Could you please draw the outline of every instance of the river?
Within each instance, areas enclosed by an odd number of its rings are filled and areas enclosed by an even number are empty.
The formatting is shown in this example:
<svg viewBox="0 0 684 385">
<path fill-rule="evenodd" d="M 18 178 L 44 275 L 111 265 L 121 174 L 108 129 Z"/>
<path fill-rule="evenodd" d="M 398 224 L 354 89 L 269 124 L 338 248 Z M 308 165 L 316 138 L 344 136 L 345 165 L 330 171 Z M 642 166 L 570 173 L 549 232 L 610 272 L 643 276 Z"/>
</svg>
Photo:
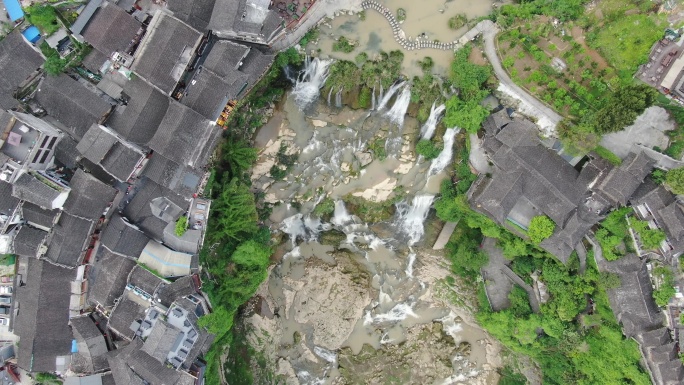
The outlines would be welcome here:
<svg viewBox="0 0 684 385">
<path fill-rule="evenodd" d="M 406 115 L 410 90 L 405 84 L 395 87 L 384 106 L 375 111 L 331 107 L 317 93 L 325 79 L 325 62 L 315 59 L 308 62 L 305 72 L 268 124 L 258 134 L 256 140 L 263 149 L 252 176 L 254 186 L 266 192 L 266 201 L 274 205 L 268 222 L 274 232 L 281 235 L 280 260 L 257 295 L 260 307 L 245 319 L 253 344 L 273 361 L 272 371 L 293 384 L 384 383 L 389 377 L 408 384 L 495 383 L 498 345 L 472 321 L 472 286 L 460 288 L 447 284 L 448 265 L 441 252 L 433 251 L 425 237 L 425 223 L 453 152 L 451 147 L 459 129 L 436 130 L 443 108 L 437 108 L 422 128 L 415 119 Z M 414 155 L 414 145 L 422 130 L 439 133 L 448 145 L 433 162 Z M 381 204 L 389 214 L 381 220 L 365 221 L 344 203 L 349 200 L 356 211 L 367 201 Z M 270 174 L 280 152 L 297 157 L 284 180 L 274 180 Z M 380 159 L 369 152 L 370 144 L 379 139 L 383 141 L 388 158 Z M 334 212 L 319 217 L 312 211 L 325 200 L 334 201 Z"/>
</svg>

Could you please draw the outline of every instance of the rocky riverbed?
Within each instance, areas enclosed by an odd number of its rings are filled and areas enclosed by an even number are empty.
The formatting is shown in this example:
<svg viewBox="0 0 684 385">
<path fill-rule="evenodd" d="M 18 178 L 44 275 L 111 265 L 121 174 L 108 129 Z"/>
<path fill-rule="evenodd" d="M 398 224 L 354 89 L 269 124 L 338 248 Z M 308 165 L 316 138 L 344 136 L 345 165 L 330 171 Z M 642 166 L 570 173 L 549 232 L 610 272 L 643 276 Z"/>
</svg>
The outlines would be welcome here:
<svg viewBox="0 0 684 385">
<path fill-rule="evenodd" d="M 265 191 L 266 201 L 274 207 L 269 223 L 274 233 L 282 239 L 277 255 L 280 259 L 247 307 L 239 325 L 266 367 L 255 371 L 277 377 L 288 384 L 497 384 L 500 364 L 499 344 L 475 324 L 473 314 L 476 283 L 447 279 L 449 267 L 441 252 L 429 248 L 437 234 L 425 235 L 425 219 L 434 216 L 428 211 L 445 173 L 439 170 L 429 178 L 430 162 L 417 157 L 413 150 L 421 126 L 410 116 L 400 125 L 391 123 L 392 105 L 381 112 L 331 108 L 322 103 L 304 114 L 290 95 L 256 136 L 257 143 L 263 150 L 251 176 L 254 186 Z M 386 145 L 386 159 L 382 159 L 369 148 L 378 143 Z M 334 211 L 314 213 L 315 206 L 334 201 Z M 274 166 L 288 172 L 282 180 L 273 176 Z M 444 135 L 445 127 L 437 126 L 436 135 Z M 440 224 L 429 218 L 431 224 L 438 230 Z"/>
</svg>

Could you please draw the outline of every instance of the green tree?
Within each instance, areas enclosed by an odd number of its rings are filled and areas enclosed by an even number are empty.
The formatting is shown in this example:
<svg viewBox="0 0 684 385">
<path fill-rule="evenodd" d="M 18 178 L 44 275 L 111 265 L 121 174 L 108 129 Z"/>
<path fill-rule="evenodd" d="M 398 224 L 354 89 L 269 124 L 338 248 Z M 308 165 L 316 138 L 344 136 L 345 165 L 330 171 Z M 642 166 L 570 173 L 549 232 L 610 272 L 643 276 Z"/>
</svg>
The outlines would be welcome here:
<svg viewBox="0 0 684 385">
<path fill-rule="evenodd" d="M 436 159 L 441 151 L 441 149 L 434 144 L 431 140 L 425 139 L 421 139 L 416 145 L 416 153 L 423 156 L 427 160 Z"/>
<path fill-rule="evenodd" d="M 302 56 L 295 48 L 291 47 L 291 48 L 281 52 L 276 56 L 275 63 L 277 66 L 283 68 L 289 65 L 299 65 L 303 63 L 303 59 Z"/>
<path fill-rule="evenodd" d="M 655 102 L 658 95 L 657 91 L 653 88 L 645 84 L 633 84 L 631 85 L 623 86 L 610 96 L 604 107 L 590 117 L 597 132 L 604 133 L 617 132 L 632 124 L 641 113 Z"/>
<path fill-rule="evenodd" d="M 676 194 L 684 194 L 684 167 L 673 169 L 669 170 L 666 175 L 665 180 L 666 185 Z"/>
<path fill-rule="evenodd" d="M 555 228 L 555 224 L 549 217 L 542 215 L 540 216 L 535 216 L 531 221 L 528 230 L 528 235 L 533 243 L 538 244 L 553 234 Z"/>
<path fill-rule="evenodd" d="M 220 243 L 225 241 L 240 242 L 248 239 L 256 233 L 258 229 L 257 224 L 258 217 L 253 195 L 250 191 L 248 186 L 240 182 L 237 178 L 233 179 L 225 183 L 219 196 L 213 201 L 211 214 L 212 219 L 209 223 L 209 231 L 207 236 L 209 243 L 218 242 Z"/>
<path fill-rule="evenodd" d="M 63 59 L 58 56 L 48 56 L 44 64 L 44 69 L 47 74 L 52 76 L 56 76 L 62 73 L 65 69 L 67 65 L 67 60 Z"/>
<path fill-rule="evenodd" d="M 454 60 L 451 65 L 451 73 L 450 77 L 453 82 L 460 92 L 459 96 L 464 100 L 477 99 L 478 103 L 483 98 L 481 88 L 491 75 L 491 67 L 474 64 L 469 61 L 469 57 L 473 46 L 469 44 L 455 52 Z"/>
<path fill-rule="evenodd" d="M 29 22 L 39 28 L 39 29 L 44 36 L 48 36 L 57 31 L 60 27 L 57 17 L 56 9 L 53 6 L 36 4 L 25 8 L 26 17 Z"/>
<path fill-rule="evenodd" d="M 446 101 L 446 112 L 443 121 L 449 127 L 458 127 L 463 129 L 470 133 L 476 133 L 480 128 L 482 124 L 489 114 L 489 110 L 481 105 L 480 104 L 478 99 L 472 99 L 468 101 L 465 101 L 455 96 Z"/>
<path fill-rule="evenodd" d="M 223 168 L 226 169 L 231 177 L 235 177 L 242 178 L 246 172 L 258 158 L 258 149 L 248 146 L 247 142 L 241 139 L 230 138 L 224 142 L 221 151 L 223 164 Z"/>
</svg>

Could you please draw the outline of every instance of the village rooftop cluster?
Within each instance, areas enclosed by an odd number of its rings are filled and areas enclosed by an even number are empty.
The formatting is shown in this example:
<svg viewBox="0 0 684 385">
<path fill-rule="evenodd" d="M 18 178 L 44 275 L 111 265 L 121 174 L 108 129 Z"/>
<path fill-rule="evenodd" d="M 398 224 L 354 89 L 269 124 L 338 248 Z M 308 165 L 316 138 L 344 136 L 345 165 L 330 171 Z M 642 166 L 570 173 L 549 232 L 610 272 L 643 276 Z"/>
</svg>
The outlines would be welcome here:
<svg viewBox="0 0 684 385">
<path fill-rule="evenodd" d="M 284 33 L 285 20 L 263 0 L 170 1 L 166 3 L 93 0 L 79 9 L 76 21 L 44 39 L 25 23 L 17 1 L 4 1 L 16 26 L 0 43 L 0 223 L 0 254 L 17 255 L 16 272 L 7 273 L 0 302 L 0 333 L 8 342 L 0 351 L 5 359 L 16 354 L 16 366 L 6 365 L 4 377 L 16 380 L 17 372 L 49 372 L 65 377 L 67 384 L 200 384 L 205 366 L 200 359 L 214 339 L 198 322 L 198 318 L 211 311 L 211 304 L 202 289 L 198 260 L 208 223 L 211 200 L 202 197 L 209 173 L 208 164 L 232 108 L 261 78 L 275 58 L 268 45 Z M 81 43 L 93 46 L 78 70 L 47 77 L 44 70 L 45 57 L 37 47 L 44 41 L 65 58 Z"/>
</svg>

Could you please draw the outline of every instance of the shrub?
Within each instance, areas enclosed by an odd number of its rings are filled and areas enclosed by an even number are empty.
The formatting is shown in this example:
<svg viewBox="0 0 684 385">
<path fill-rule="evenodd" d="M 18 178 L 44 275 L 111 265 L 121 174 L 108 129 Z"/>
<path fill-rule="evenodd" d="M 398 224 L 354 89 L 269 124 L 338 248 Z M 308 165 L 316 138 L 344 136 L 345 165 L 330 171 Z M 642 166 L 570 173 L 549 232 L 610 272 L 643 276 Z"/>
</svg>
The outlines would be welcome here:
<svg viewBox="0 0 684 385">
<path fill-rule="evenodd" d="M 682 167 L 677 169 L 673 169 L 667 172 L 665 181 L 668 187 L 676 194 L 684 194 L 684 167 Z"/>
<path fill-rule="evenodd" d="M 460 28 L 466 25 L 467 23 L 467 16 L 464 14 L 459 14 L 457 15 L 452 17 L 448 20 L 448 24 L 449 28 L 455 30 Z"/>
<path fill-rule="evenodd" d="M 185 216 L 181 216 L 176 223 L 175 230 L 175 232 L 176 236 L 181 237 L 184 235 L 187 230 L 188 226 L 188 218 Z"/>
<path fill-rule="evenodd" d="M 555 228 L 555 224 L 549 217 L 542 215 L 540 216 L 535 216 L 531 221 L 528 230 L 528 235 L 533 243 L 538 244 L 544 240 L 552 235 Z"/>
<path fill-rule="evenodd" d="M 29 22 L 39 28 L 39 29 L 43 35 L 48 36 L 57 31 L 61 27 L 57 19 L 57 13 L 54 7 L 46 5 L 40 5 L 36 4 L 25 8 L 26 17 Z"/>
<path fill-rule="evenodd" d="M 350 53 L 351 52 L 355 49 L 355 44 L 352 44 L 346 37 L 342 36 L 333 44 L 332 50 L 336 52 Z"/>
<path fill-rule="evenodd" d="M 335 202 L 330 198 L 326 198 L 318 204 L 313 210 L 313 214 L 319 217 L 329 216 L 334 213 L 335 206 Z"/>
<path fill-rule="evenodd" d="M 416 148 L 416 152 L 421 155 L 427 160 L 436 159 L 439 155 L 441 149 L 436 146 L 432 141 L 426 139 L 422 139 L 417 143 Z"/>
</svg>

